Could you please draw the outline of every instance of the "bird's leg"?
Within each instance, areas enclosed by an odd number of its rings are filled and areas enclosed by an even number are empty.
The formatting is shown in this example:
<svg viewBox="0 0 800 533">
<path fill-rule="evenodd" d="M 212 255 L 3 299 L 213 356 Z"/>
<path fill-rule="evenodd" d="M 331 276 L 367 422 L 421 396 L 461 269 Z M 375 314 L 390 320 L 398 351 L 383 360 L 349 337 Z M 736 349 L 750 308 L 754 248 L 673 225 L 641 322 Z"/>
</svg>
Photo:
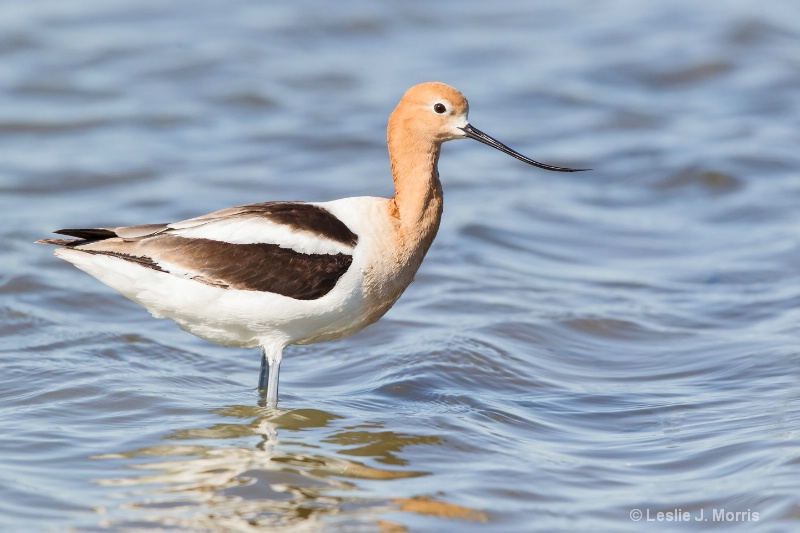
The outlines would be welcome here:
<svg viewBox="0 0 800 533">
<path fill-rule="evenodd" d="M 278 389 L 280 366 L 282 358 L 282 348 L 275 348 L 262 346 L 262 353 L 261 368 L 258 386 L 259 391 L 264 392 L 266 389 L 266 406 L 276 406 L 278 399 Z"/>
<path fill-rule="evenodd" d="M 260 372 L 257 389 L 260 391 L 265 391 L 267 386 L 268 372 L 267 354 L 264 347 L 261 347 L 262 356 L 261 357 L 261 363 Z"/>
</svg>

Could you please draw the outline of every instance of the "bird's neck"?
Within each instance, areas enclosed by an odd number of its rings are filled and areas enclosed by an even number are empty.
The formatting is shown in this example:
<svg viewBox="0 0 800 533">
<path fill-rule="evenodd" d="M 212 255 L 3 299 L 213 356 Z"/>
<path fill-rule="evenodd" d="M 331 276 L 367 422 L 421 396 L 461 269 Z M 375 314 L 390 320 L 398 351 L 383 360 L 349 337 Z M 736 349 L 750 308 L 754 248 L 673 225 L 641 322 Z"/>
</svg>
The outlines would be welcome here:
<svg viewBox="0 0 800 533">
<path fill-rule="evenodd" d="M 390 128 L 388 140 L 392 171 L 395 187 L 395 194 L 390 203 L 391 215 L 397 222 L 398 235 L 401 245 L 408 251 L 414 250 L 420 262 L 430 246 L 438 230 L 443 208 L 443 195 L 437 167 L 441 143 L 422 140 L 409 135 L 400 130 Z"/>
</svg>

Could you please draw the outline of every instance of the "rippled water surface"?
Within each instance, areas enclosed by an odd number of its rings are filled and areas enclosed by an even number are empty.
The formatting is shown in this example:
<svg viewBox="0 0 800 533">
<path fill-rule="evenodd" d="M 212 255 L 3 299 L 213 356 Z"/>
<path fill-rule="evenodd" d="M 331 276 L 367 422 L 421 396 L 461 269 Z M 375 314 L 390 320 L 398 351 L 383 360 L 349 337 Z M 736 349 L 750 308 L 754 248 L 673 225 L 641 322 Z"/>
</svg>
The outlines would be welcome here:
<svg viewBox="0 0 800 533">
<path fill-rule="evenodd" d="M 0 201 L 3 241 L 0 298 L 0 528 L 4 531 L 601 531 L 797 531 L 800 525 L 800 17 L 796 2 L 695 1 L 455 2 L 211 2 L 5 1 L 0 11 Z M 109 226 L 178 220 L 242 203 L 282 199 L 325 200 L 354 195 L 392 195 L 384 138 L 386 119 L 407 87 L 429 79 L 451 83 L 470 97 L 472 123 L 539 161 L 594 169 L 566 176 L 533 169 L 475 142 L 446 144 L 440 163 L 446 210 L 439 235 L 413 285 L 384 320 L 347 340 L 286 350 L 279 410 L 262 408 L 255 390 L 260 354 L 206 344 L 148 313 L 32 242 L 59 228 Z"/>
</svg>

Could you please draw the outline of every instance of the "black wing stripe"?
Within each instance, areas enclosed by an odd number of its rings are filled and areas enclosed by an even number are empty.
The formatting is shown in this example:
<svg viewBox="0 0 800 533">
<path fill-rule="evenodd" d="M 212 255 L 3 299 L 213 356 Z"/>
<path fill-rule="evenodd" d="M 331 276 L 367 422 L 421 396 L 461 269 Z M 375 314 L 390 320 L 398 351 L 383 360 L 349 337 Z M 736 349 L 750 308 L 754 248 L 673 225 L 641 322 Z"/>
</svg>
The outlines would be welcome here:
<svg viewBox="0 0 800 533">
<path fill-rule="evenodd" d="M 53 232 L 54 233 L 78 238 L 89 241 L 103 240 L 109 238 L 116 237 L 117 235 L 113 230 L 101 228 L 93 228 L 89 229 L 61 229 Z"/>
</svg>

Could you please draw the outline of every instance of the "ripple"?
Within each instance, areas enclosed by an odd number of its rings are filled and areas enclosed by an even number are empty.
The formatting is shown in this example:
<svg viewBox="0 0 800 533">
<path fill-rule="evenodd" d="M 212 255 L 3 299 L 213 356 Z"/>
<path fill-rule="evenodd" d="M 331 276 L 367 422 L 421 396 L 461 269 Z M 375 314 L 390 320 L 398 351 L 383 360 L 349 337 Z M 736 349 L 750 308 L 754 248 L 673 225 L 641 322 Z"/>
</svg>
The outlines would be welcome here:
<svg viewBox="0 0 800 533">
<path fill-rule="evenodd" d="M 37 134 L 37 135 L 56 134 L 62 134 L 70 132 L 80 132 L 108 126 L 111 122 L 107 119 L 95 118 L 78 119 L 55 121 L 46 121 L 18 120 L 0 119 L 0 135 Z"/>
</svg>

